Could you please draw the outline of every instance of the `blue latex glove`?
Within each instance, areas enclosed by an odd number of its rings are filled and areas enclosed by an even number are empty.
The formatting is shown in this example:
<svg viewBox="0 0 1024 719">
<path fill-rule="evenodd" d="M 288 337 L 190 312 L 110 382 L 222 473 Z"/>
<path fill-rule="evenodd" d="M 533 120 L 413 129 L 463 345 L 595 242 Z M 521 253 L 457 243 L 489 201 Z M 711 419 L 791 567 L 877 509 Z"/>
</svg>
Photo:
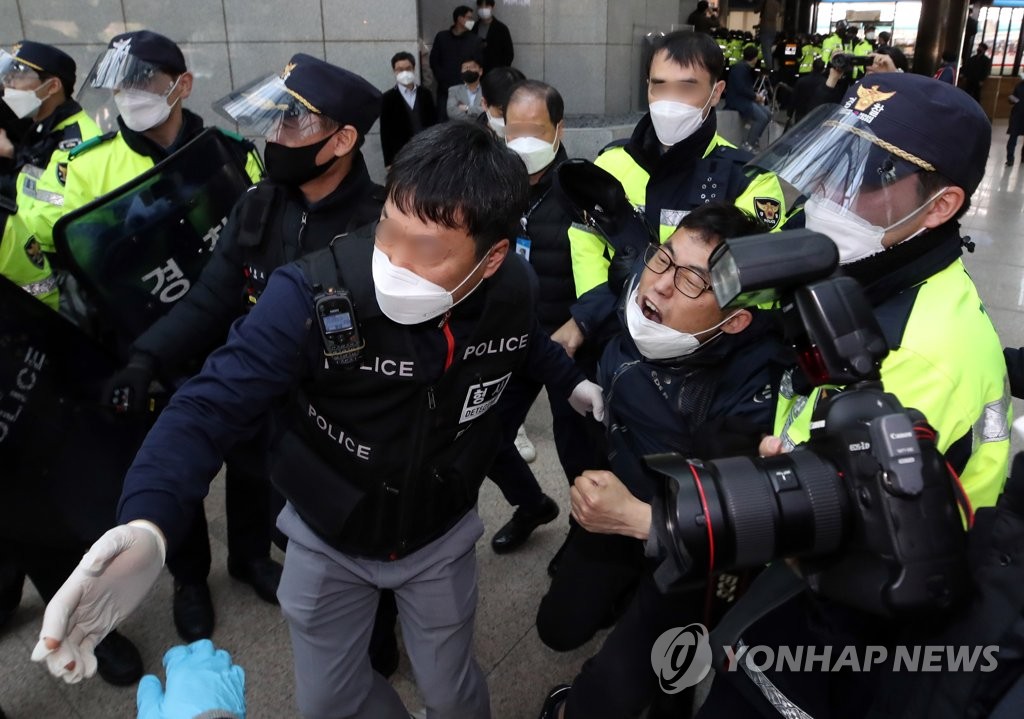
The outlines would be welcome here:
<svg viewBox="0 0 1024 719">
<path fill-rule="evenodd" d="M 209 717 L 245 717 L 245 674 L 243 668 L 232 664 L 230 656 L 225 650 L 216 650 L 210 639 L 203 639 L 186 646 L 180 645 L 168 650 L 163 659 L 167 680 L 166 693 L 156 675 L 146 675 L 140 681 L 137 693 L 138 719 L 193 719 L 207 712 Z"/>
</svg>

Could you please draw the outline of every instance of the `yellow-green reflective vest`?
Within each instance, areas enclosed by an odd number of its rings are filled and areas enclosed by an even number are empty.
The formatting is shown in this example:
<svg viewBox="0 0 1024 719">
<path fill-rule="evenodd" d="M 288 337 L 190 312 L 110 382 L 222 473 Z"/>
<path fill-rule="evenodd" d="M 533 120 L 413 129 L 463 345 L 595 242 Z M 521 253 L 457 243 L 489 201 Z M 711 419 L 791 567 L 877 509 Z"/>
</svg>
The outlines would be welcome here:
<svg viewBox="0 0 1024 719">
<path fill-rule="evenodd" d="M 918 409 L 938 432 L 938 447 L 942 452 L 970 432 L 972 453 L 961 475 L 961 482 L 974 508 L 994 505 L 1007 476 L 1010 444 L 1011 406 L 1001 343 L 963 262 L 959 259 L 921 284 L 898 347 L 882 363 L 881 376 L 885 390 L 895 395 L 905 407 Z M 788 449 L 809 439 L 811 415 L 823 390 L 817 389 L 808 397 L 794 394 L 791 377 L 785 377 L 780 390 L 774 431 Z"/>
<path fill-rule="evenodd" d="M 568 232 L 577 297 L 608 280 L 608 270 L 614 250 L 601 236 L 579 225 L 573 225 Z M 754 177 L 744 191 L 734 200 L 734 204 L 749 215 L 760 219 L 775 230 L 781 229 L 787 217 L 788 206 L 782 189 L 775 174 L 763 173 Z M 596 159 L 595 164 L 612 174 L 622 185 L 628 199 L 636 208 L 643 208 L 646 204 L 647 185 L 650 179 L 649 173 L 631 157 L 624 147 L 615 147 L 603 153 Z M 679 208 L 675 210 L 663 210 L 659 232 L 661 242 L 666 241 L 676 229 L 680 221 L 691 208 Z M 718 146 L 734 148 L 727 140 L 716 134 L 704 152 L 705 158 Z M 717 188 L 707 188 L 711 195 Z"/>
<path fill-rule="evenodd" d="M 57 284 L 47 259 L 35 237 L 27 230 L 19 207 L 19 212 L 7 218 L 0 241 L 0 274 L 55 310 L 58 309 L 59 298 Z"/>
</svg>

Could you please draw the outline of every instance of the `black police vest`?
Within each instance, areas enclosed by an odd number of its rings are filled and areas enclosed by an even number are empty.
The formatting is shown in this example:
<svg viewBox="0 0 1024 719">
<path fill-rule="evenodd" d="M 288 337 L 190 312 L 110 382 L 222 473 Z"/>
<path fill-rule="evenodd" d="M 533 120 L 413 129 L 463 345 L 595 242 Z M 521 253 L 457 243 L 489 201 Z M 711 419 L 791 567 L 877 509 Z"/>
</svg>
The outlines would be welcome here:
<svg viewBox="0 0 1024 719">
<path fill-rule="evenodd" d="M 534 316 L 534 301 L 526 264 L 513 254 L 478 292 L 486 292 L 482 312 L 466 345 L 456 346 L 451 367 L 438 379 L 424 376 L 417 355 L 416 335 L 425 329 L 402 326 L 385 318 L 376 302 L 371 273 L 372 231 L 369 227 L 299 261 L 305 275 L 323 286 L 323 263 L 334 263 L 336 286 L 350 291 L 365 347 L 358 368 L 346 369 L 322 366 L 298 390 L 286 411 L 285 430 L 274 453 L 273 482 L 308 525 L 332 546 L 351 554 L 382 559 L 403 557 L 441 536 L 475 505 L 480 486 L 496 452 L 500 431 L 495 407 L 512 374 L 524 361 Z"/>
</svg>

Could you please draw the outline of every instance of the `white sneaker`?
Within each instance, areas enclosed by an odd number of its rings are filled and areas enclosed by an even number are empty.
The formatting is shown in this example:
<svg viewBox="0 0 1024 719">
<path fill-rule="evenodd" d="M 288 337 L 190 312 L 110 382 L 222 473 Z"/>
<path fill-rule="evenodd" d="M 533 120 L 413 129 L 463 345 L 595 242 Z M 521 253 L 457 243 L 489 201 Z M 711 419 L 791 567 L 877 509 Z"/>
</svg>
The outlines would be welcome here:
<svg viewBox="0 0 1024 719">
<path fill-rule="evenodd" d="M 522 459 L 528 463 L 532 463 L 536 458 L 536 450 L 534 445 L 526 434 L 524 426 L 520 426 L 517 433 L 514 443 Z"/>
</svg>

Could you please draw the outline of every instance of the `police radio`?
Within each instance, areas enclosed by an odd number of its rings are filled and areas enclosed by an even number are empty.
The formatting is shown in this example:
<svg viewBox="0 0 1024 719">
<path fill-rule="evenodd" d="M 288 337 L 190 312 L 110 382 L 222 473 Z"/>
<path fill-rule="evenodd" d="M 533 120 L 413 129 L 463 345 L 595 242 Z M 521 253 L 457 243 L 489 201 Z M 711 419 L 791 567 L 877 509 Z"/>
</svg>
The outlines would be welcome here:
<svg viewBox="0 0 1024 719">
<path fill-rule="evenodd" d="M 328 288 L 315 297 L 315 311 L 320 329 L 324 354 L 329 361 L 336 365 L 351 366 L 359 361 L 365 344 L 361 337 L 353 302 L 348 291 L 344 289 Z"/>
</svg>

